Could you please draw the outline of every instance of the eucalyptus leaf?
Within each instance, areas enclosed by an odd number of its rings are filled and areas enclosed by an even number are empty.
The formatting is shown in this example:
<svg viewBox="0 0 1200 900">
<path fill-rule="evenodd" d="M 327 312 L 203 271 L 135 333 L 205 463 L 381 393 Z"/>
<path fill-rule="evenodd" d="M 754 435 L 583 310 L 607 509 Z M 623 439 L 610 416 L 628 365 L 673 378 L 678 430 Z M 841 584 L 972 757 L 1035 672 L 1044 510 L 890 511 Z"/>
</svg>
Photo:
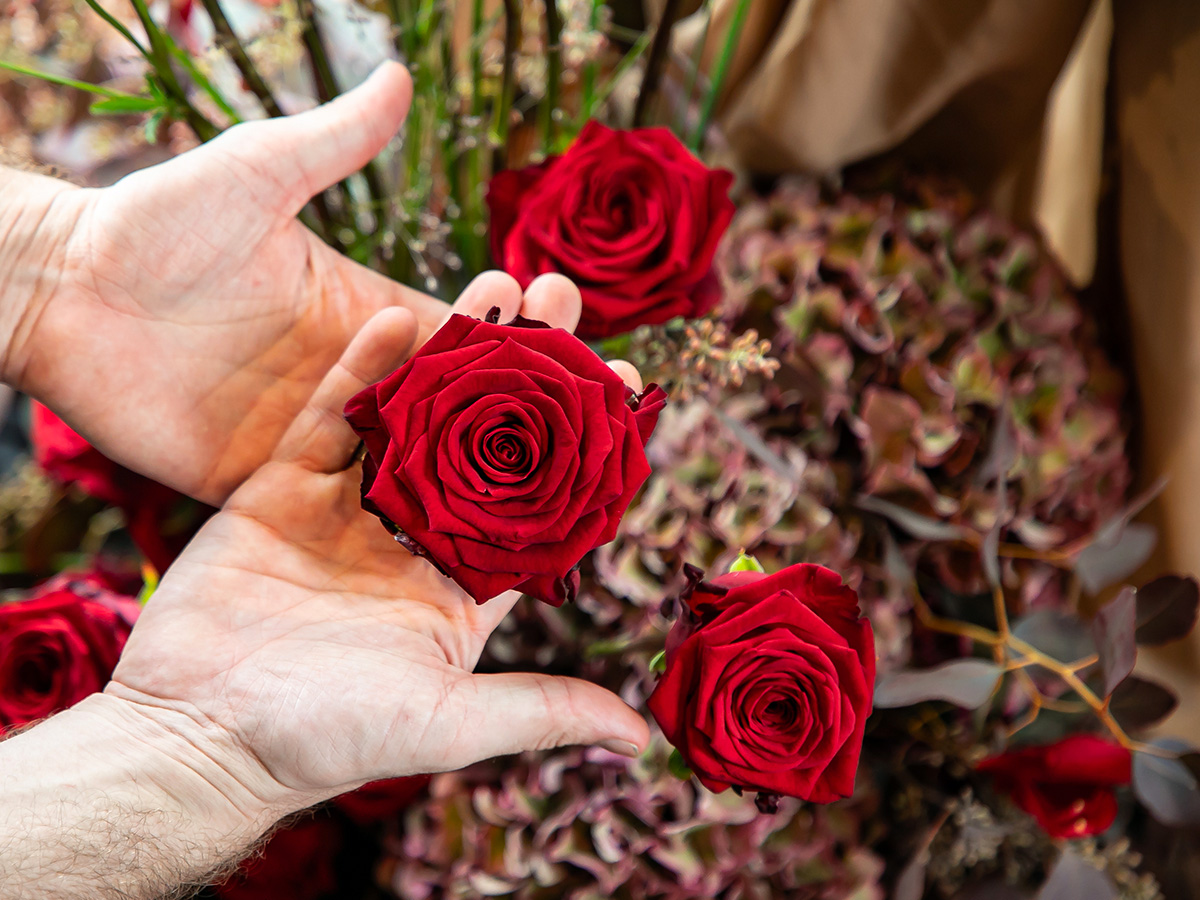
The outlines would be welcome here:
<svg viewBox="0 0 1200 900">
<path fill-rule="evenodd" d="M 1200 607 L 1200 590 L 1195 579 L 1174 575 L 1167 575 L 1154 580 L 1138 591 L 1136 601 L 1136 641 L 1141 644 L 1155 646 L 1181 639 L 1189 633 L 1195 625 Z"/>
<path fill-rule="evenodd" d="M 1091 656 L 1097 652 L 1095 641 L 1086 624 L 1076 615 L 1043 607 L 1020 618 L 1012 628 L 1013 635 L 1054 659 L 1064 662 L 1071 662 Z"/>
<path fill-rule="evenodd" d="M 989 700 L 1005 670 L 994 662 L 972 659 L 950 661 L 928 669 L 895 671 L 881 675 L 876 681 L 874 703 L 876 708 L 896 708 L 932 700 L 946 701 L 965 708 L 978 708 Z"/>
<path fill-rule="evenodd" d="M 1132 673 L 1137 657 L 1137 647 L 1134 637 L 1137 602 L 1134 589 L 1126 587 L 1117 596 L 1098 611 L 1092 622 L 1092 632 L 1098 651 L 1102 677 L 1103 695 L 1108 696 L 1127 677 Z"/>
<path fill-rule="evenodd" d="M 1157 543 L 1157 532 L 1154 527 L 1143 523 L 1125 523 L 1106 540 L 1099 536 L 1077 556 L 1075 569 L 1084 588 L 1092 595 L 1132 575 L 1149 557 Z"/>
<path fill-rule="evenodd" d="M 877 514 L 884 517 L 914 537 L 925 540 L 936 541 L 960 541 L 965 539 L 967 533 L 962 527 L 926 516 L 881 498 L 861 494 L 855 501 L 855 505 L 861 510 Z"/>
<path fill-rule="evenodd" d="M 1130 676 L 1123 680 L 1113 691 L 1109 701 L 1109 711 L 1126 731 L 1138 731 L 1153 726 L 1172 713 L 1178 705 L 1178 700 L 1169 689 L 1153 681 L 1136 676 Z"/>
<path fill-rule="evenodd" d="M 1063 849 L 1048 878 L 1037 895 L 1035 900 L 1116 900 L 1119 896 L 1118 890 L 1108 875 L 1091 865 L 1068 845 Z"/>
<path fill-rule="evenodd" d="M 1133 754 L 1133 787 L 1136 796 L 1156 820 L 1169 827 L 1182 827 L 1200 824 L 1200 783 L 1187 764 L 1179 758 L 1164 757 L 1140 751 Z M 1152 746 L 1168 753 L 1179 755 L 1191 754 L 1196 751 L 1185 742 L 1177 739 L 1166 738 L 1153 741 Z"/>
</svg>

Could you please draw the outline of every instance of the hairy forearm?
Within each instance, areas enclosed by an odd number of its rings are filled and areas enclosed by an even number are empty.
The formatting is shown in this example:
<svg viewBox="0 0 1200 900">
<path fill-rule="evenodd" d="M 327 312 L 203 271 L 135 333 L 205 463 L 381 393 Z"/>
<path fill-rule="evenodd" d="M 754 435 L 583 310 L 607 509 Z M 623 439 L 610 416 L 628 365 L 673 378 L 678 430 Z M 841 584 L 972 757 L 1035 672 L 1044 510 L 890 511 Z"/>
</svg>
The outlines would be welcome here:
<svg viewBox="0 0 1200 900">
<path fill-rule="evenodd" d="M 190 732 L 190 724 L 148 720 L 120 699 L 97 694 L 77 706 L 0 743 L 0 899 L 5 900 L 79 898 L 134 900 L 181 896 L 219 878 L 220 873 L 246 853 L 282 812 L 270 800 L 255 795 Z"/>
<path fill-rule="evenodd" d="M 73 224 L 71 204 L 62 202 L 79 189 L 65 182 L 0 165 L 0 380 L 20 387 L 28 351 L 28 339 L 36 324 L 39 314 L 54 292 L 64 267 L 66 243 Z"/>
</svg>

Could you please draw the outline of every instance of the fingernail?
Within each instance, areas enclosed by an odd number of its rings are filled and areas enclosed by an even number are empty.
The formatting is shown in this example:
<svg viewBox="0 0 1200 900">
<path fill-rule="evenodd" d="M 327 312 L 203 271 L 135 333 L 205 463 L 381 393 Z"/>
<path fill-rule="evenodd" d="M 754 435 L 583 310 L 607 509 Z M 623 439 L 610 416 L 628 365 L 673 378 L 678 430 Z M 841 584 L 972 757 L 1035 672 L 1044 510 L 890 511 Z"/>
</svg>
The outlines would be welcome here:
<svg viewBox="0 0 1200 900">
<path fill-rule="evenodd" d="M 624 740 L 616 739 L 609 739 L 598 742 L 599 746 L 611 752 L 630 758 L 637 758 L 640 754 L 639 749 L 632 743 Z"/>
</svg>

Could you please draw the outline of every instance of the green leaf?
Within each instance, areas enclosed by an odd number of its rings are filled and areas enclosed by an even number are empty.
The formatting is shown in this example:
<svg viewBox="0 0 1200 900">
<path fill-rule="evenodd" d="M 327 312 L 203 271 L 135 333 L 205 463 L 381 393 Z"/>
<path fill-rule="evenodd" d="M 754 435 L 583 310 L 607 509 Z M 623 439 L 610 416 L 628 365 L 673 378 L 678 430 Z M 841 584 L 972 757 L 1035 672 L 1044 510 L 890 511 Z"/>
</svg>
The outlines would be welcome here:
<svg viewBox="0 0 1200 900">
<path fill-rule="evenodd" d="M 134 114 L 153 111 L 162 107 L 159 101 L 152 97 L 129 97 L 127 98 L 109 98 L 97 101 L 90 105 L 89 111 L 95 115 L 115 115 Z"/>
<path fill-rule="evenodd" d="M 738 556 L 730 566 L 729 572 L 737 572 L 748 571 L 760 573 L 765 573 L 765 569 L 755 557 L 747 554 L 744 550 L 740 550 Z"/>
<path fill-rule="evenodd" d="M 165 110 L 160 109 L 150 116 L 145 125 L 145 133 L 147 141 L 152 144 L 157 143 L 159 130 L 165 117 Z"/>
<path fill-rule="evenodd" d="M 693 775 L 693 772 L 684 760 L 678 749 L 673 749 L 668 761 L 668 769 L 671 774 L 681 780 L 690 780 Z"/>
<path fill-rule="evenodd" d="M 665 673 L 666 669 L 665 650 L 659 652 L 649 661 L 649 668 L 651 672 L 661 673 Z"/>
<path fill-rule="evenodd" d="M 0 69 L 35 78 L 51 83 L 73 88 L 113 99 L 141 99 L 132 95 L 110 89 L 102 86 L 80 81 L 7 61 L 0 60 Z"/>
</svg>

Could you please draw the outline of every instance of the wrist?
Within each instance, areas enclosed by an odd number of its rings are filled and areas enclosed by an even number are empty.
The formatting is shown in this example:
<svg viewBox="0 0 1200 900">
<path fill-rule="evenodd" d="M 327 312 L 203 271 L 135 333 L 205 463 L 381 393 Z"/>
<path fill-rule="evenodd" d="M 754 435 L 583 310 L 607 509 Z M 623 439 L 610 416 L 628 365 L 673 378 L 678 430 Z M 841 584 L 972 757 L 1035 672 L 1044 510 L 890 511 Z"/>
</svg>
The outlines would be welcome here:
<svg viewBox="0 0 1200 900">
<path fill-rule="evenodd" d="M 79 188 L 60 180 L 0 167 L 0 274 L 0 375 L 1 381 L 19 388 L 24 388 L 24 375 L 32 348 L 34 331 L 44 308 L 58 290 L 66 268 L 68 242 L 80 209 L 75 199 L 83 193 Z"/>
</svg>

